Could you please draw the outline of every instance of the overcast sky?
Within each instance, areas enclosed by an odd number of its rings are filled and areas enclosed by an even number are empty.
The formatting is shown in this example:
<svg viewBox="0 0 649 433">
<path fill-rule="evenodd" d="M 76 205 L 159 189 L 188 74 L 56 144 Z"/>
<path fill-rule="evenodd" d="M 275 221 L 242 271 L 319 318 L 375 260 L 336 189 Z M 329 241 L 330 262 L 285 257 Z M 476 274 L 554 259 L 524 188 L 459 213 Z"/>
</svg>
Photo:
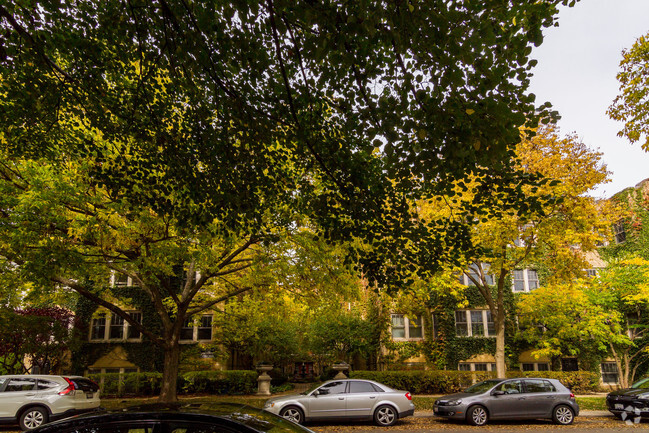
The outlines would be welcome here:
<svg viewBox="0 0 649 433">
<path fill-rule="evenodd" d="M 612 173 L 612 181 L 591 193 L 597 197 L 608 197 L 649 177 L 649 153 L 641 150 L 639 142 L 631 145 L 628 140 L 616 136 L 622 124 L 609 119 L 605 112 L 619 91 L 619 86 L 615 77 L 618 72 L 622 49 L 630 47 L 638 37 L 649 32 L 649 0 L 581 0 L 572 8 L 562 8 L 559 15 L 559 27 L 554 27 L 546 30 L 543 44 L 532 52 L 532 58 L 539 60 L 531 84 L 531 92 L 537 94 L 537 104 L 550 101 L 563 118 L 558 122 L 563 135 L 574 132 L 590 147 L 604 153 L 603 159 Z"/>
</svg>

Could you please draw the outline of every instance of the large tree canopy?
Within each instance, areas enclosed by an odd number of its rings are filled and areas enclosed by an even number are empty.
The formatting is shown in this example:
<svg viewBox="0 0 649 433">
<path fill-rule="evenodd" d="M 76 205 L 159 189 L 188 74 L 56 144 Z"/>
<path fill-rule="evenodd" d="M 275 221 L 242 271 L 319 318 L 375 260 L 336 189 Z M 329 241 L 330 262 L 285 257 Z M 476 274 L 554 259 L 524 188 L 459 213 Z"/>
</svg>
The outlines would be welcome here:
<svg viewBox="0 0 649 433">
<path fill-rule="evenodd" d="M 185 223 L 214 224 L 239 236 L 257 232 L 272 213 L 281 227 L 293 224 L 281 211 L 297 207 L 316 218 L 328 237 L 371 236 L 377 254 L 400 251 L 404 258 L 410 253 L 429 263 L 419 269 L 431 269 L 453 251 L 466 250 L 466 229 L 439 221 L 421 222 L 407 213 L 416 196 L 445 190 L 452 181 L 470 172 L 517 176 L 508 170 L 511 149 L 519 140 L 519 125 L 537 120 L 539 112 L 527 90 L 534 61 L 529 59 L 532 45 L 542 42 L 542 29 L 553 24 L 558 5 L 569 0 L 397 1 L 232 1 L 139 0 L 9 1 L 0 6 L 0 127 L 3 145 L 12 156 L 93 157 L 95 162 L 89 181 Z M 488 209 L 490 201 L 521 197 L 520 182 L 487 182 L 474 196 L 479 209 Z M 369 257 L 363 261 L 367 277 L 387 284 L 400 274 L 399 262 L 386 272 L 380 268 L 387 261 Z"/>
</svg>

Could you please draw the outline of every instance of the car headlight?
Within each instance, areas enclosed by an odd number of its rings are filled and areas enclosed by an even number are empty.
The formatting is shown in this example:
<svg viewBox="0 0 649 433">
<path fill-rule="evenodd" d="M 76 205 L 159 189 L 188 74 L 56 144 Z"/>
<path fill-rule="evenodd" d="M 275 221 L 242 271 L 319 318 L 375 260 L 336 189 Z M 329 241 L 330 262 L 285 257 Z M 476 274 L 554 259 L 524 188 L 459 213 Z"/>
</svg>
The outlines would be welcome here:
<svg viewBox="0 0 649 433">
<path fill-rule="evenodd" d="M 450 406 L 456 406 L 461 404 L 462 402 L 462 400 L 460 399 L 456 400 L 453 400 L 448 402 L 447 405 Z"/>
<path fill-rule="evenodd" d="M 276 404 L 273 402 L 266 402 L 264 406 L 264 409 L 270 408 L 274 406 Z"/>
</svg>

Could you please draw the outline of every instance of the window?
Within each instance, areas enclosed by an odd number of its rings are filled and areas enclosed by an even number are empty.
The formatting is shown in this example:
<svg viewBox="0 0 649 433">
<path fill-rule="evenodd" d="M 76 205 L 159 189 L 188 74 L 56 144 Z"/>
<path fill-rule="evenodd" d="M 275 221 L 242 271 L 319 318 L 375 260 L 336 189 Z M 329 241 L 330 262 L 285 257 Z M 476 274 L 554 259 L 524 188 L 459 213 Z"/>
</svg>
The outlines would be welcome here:
<svg viewBox="0 0 649 433">
<path fill-rule="evenodd" d="M 30 391 L 36 389 L 36 379 L 30 378 L 11 378 L 5 388 L 4 392 L 9 392 Z"/>
<path fill-rule="evenodd" d="M 598 273 L 597 269 L 585 269 L 586 276 L 590 278 L 595 277 L 599 274 Z"/>
<path fill-rule="evenodd" d="M 626 235 L 623 221 L 621 219 L 619 222 L 613 225 L 613 228 L 615 240 L 617 244 L 625 243 L 626 239 Z"/>
<path fill-rule="evenodd" d="M 113 275 L 113 285 L 116 286 L 129 286 L 129 280 L 130 278 L 128 276 L 121 273 L 115 272 Z"/>
<path fill-rule="evenodd" d="M 549 364 L 547 363 L 522 363 L 521 366 L 521 370 L 524 371 L 549 371 Z"/>
<path fill-rule="evenodd" d="M 489 310 L 461 310 L 455 312 L 456 328 L 456 335 L 459 336 L 479 337 L 486 336 L 496 336 L 495 327 L 491 313 Z"/>
<path fill-rule="evenodd" d="M 556 391 L 553 385 L 549 381 L 540 379 L 526 379 L 525 381 L 526 387 L 526 391 L 530 393 L 543 393 L 554 392 Z"/>
<path fill-rule="evenodd" d="M 458 365 L 458 369 L 461 371 L 474 371 L 481 372 L 496 371 L 496 367 L 495 363 L 480 363 L 460 362 Z"/>
<path fill-rule="evenodd" d="M 601 364 L 602 382 L 609 384 L 618 384 L 618 371 L 615 362 L 605 362 Z"/>
<path fill-rule="evenodd" d="M 92 319 L 90 341 L 122 340 L 126 339 L 133 340 L 137 340 L 141 339 L 141 333 L 133 327 L 122 317 L 115 314 L 109 315 L 105 313 L 100 313 Z M 129 312 L 130 317 L 137 321 L 138 323 L 142 323 L 142 313 L 138 312 Z"/>
<path fill-rule="evenodd" d="M 528 292 L 535 289 L 539 288 L 539 282 L 538 275 L 536 270 L 528 269 L 522 270 L 514 270 L 512 275 L 513 279 L 513 292 Z"/>
<path fill-rule="evenodd" d="M 122 317 L 115 314 L 111 315 L 110 330 L 110 339 L 124 339 L 124 325 L 125 321 Z"/>
<path fill-rule="evenodd" d="M 393 340 L 405 339 L 410 340 L 417 340 L 423 338 L 423 326 L 421 317 L 412 315 L 413 316 L 408 317 L 402 314 L 391 314 L 391 320 L 392 324 L 391 331 Z"/>
<path fill-rule="evenodd" d="M 471 286 L 475 286 L 473 280 L 478 281 L 482 280 L 480 275 L 484 273 L 484 282 L 488 285 L 494 285 L 495 278 L 493 274 L 489 274 L 490 266 L 487 264 L 476 264 L 474 263 L 463 273 L 459 275 L 459 282 L 464 285 Z"/>
<path fill-rule="evenodd" d="M 181 329 L 180 338 L 181 341 L 189 341 L 212 340 L 212 323 L 213 315 L 202 315 L 197 323 L 194 318 L 190 318 L 186 319 Z"/>
<path fill-rule="evenodd" d="M 135 328 L 134 327 L 127 323 L 127 339 L 140 339 L 141 335 L 140 331 Z M 131 312 L 130 311 L 129 316 L 138 323 L 141 324 L 142 322 L 142 314 L 138 312 Z"/>
<path fill-rule="evenodd" d="M 346 382 L 335 381 L 337 382 L 331 382 L 322 386 L 318 389 L 320 394 L 324 395 L 325 394 L 332 395 L 345 393 L 346 386 Z"/>
<path fill-rule="evenodd" d="M 627 334 L 632 340 L 641 336 L 643 331 L 641 326 L 639 326 L 640 318 L 638 313 L 629 313 L 626 315 L 627 323 Z"/>
<path fill-rule="evenodd" d="M 212 315 L 202 315 L 200 325 L 198 328 L 197 339 L 200 340 L 212 340 Z"/>
<path fill-rule="evenodd" d="M 497 391 L 501 391 L 507 394 L 519 394 L 523 393 L 523 388 L 521 380 L 510 380 L 512 381 L 507 381 L 499 385 L 496 389 Z"/>
<path fill-rule="evenodd" d="M 91 334 L 91 340 L 105 340 L 106 322 L 106 317 L 103 313 L 92 319 Z"/>
<path fill-rule="evenodd" d="M 350 388 L 349 393 L 372 393 L 376 392 L 375 388 L 371 383 L 367 382 L 357 381 L 352 381 L 354 382 L 350 382 Z"/>
</svg>

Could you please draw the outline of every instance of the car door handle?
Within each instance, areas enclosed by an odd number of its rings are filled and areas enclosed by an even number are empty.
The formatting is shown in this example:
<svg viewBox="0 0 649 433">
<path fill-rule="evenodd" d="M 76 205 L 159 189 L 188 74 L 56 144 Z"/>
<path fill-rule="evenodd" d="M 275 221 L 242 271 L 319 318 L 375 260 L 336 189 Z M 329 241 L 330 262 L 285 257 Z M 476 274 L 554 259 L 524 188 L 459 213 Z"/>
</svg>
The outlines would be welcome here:
<svg viewBox="0 0 649 433">
<path fill-rule="evenodd" d="M 527 398 L 525 397 L 519 397 L 518 400 L 524 400 Z"/>
<path fill-rule="evenodd" d="M 344 400 L 344 397 L 340 397 L 337 399 L 341 400 Z"/>
<path fill-rule="evenodd" d="M 373 396 L 368 397 L 371 399 L 375 399 L 377 397 Z"/>
<path fill-rule="evenodd" d="M 33 393 L 28 393 L 24 395 L 28 396 L 34 396 L 37 394 Z"/>
</svg>

